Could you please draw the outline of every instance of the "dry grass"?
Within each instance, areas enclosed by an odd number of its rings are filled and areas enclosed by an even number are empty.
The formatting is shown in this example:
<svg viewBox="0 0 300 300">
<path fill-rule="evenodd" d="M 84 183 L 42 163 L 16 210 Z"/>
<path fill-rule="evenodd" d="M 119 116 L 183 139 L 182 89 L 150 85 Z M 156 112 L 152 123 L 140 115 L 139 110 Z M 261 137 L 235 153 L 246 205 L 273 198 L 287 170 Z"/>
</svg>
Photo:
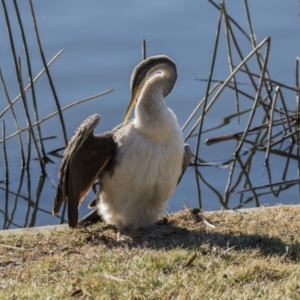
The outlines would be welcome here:
<svg viewBox="0 0 300 300">
<path fill-rule="evenodd" d="M 0 299 L 97 299 L 271 299 L 300 299 L 300 206 L 288 207 L 280 206 L 275 208 L 240 214 L 223 212 L 211 213 L 203 213 L 187 210 L 166 216 L 168 223 L 187 229 L 163 235 L 150 233 L 137 240 L 125 242 L 117 242 L 115 229 L 104 224 L 99 224 L 78 230 L 69 230 L 33 235 L 0 235 Z M 215 228 L 209 225 L 214 224 Z"/>
</svg>

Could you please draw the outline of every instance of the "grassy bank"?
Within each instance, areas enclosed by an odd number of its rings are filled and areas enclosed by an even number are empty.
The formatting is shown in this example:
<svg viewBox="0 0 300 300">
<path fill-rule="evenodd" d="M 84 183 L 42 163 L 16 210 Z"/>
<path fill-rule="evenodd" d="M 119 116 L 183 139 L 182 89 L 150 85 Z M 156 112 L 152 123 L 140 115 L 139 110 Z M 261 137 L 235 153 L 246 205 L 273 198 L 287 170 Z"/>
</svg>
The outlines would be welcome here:
<svg viewBox="0 0 300 300">
<path fill-rule="evenodd" d="M 257 210 L 249 213 L 229 213 L 225 212 L 203 213 L 191 209 L 165 216 L 165 221 L 183 229 L 171 231 L 149 232 L 142 237 L 132 241 L 118 242 L 116 238 L 116 229 L 101 223 L 78 230 L 51 231 L 46 234 L 22 234 L 0 235 L 0 299 L 90 299 L 258 299 L 300 299 L 300 206 L 288 207 L 281 206 L 270 209 Z"/>
</svg>

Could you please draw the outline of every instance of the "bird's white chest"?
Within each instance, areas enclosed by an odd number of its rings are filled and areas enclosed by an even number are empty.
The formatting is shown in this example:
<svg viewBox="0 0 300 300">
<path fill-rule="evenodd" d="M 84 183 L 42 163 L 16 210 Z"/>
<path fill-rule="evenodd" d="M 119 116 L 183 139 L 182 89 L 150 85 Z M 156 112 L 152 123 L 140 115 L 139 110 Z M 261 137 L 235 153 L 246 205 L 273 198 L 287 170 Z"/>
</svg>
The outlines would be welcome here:
<svg viewBox="0 0 300 300">
<path fill-rule="evenodd" d="M 167 202 L 174 191 L 182 171 L 182 162 L 184 145 L 181 131 L 177 122 L 171 131 L 164 132 L 163 127 L 158 134 L 158 138 L 145 134 L 136 128 L 134 123 L 129 126 L 124 127 L 124 131 L 119 133 L 116 139 L 118 144 L 117 151 L 117 162 L 112 176 L 106 175 L 102 181 L 102 187 L 100 197 L 100 211 L 108 223 L 113 223 L 119 227 L 130 226 L 134 229 L 150 225 L 155 222 L 159 215 L 164 209 Z"/>
<path fill-rule="evenodd" d="M 156 140 L 143 135 L 137 130 L 132 130 L 128 136 L 123 140 L 119 147 L 119 161 L 115 171 L 116 175 L 120 175 L 119 181 L 124 181 L 128 182 L 128 179 L 134 179 L 134 182 L 130 182 L 132 186 L 136 186 L 136 189 L 141 190 L 147 186 L 160 185 L 162 180 L 168 180 L 162 184 L 167 186 L 169 181 L 173 181 L 177 182 L 182 168 L 183 148 L 183 142 L 181 134 L 176 136 L 170 137 L 166 140 Z M 127 173 L 127 177 L 123 175 Z"/>
</svg>

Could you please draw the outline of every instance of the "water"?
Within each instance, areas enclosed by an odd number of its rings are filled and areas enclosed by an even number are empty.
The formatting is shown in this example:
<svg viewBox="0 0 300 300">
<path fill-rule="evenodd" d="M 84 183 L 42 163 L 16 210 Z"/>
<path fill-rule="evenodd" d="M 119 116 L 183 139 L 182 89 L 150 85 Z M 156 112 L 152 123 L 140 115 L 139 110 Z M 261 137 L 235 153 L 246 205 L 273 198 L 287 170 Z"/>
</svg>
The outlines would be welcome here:
<svg viewBox="0 0 300 300">
<path fill-rule="evenodd" d="M 182 1 L 165 2 L 157 1 L 146 2 L 132 1 L 90 1 L 86 2 L 66 0 L 46 2 L 33 1 L 40 34 L 46 58 L 50 60 L 60 49 L 65 51 L 50 68 L 51 73 L 61 105 L 63 106 L 85 97 L 113 88 L 114 92 L 101 98 L 74 107 L 64 112 L 69 139 L 74 130 L 85 118 L 94 113 L 99 113 L 102 118 L 97 132 L 109 130 L 122 121 L 130 96 L 129 81 L 132 70 L 141 59 L 141 50 L 142 38 L 147 40 L 147 56 L 165 54 L 171 57 L 177 64 L 179 77 L 175 88 L 167 100 L 167 105 L 176 113 L 180 126 L 183 124 L 205 93 L 206 83 L 194 80 L 198 78 L 207 79 L 210 67 L 219 11 L 206 1 L 189 1 L 188 5 Z M 258 43 L 269 35 L 272 39 L 268 69 L 274 79 L 289 85 L 295 85 L 295 58 L 299 53 L 299 10 L 298 3 L 294 1 L 286 5 L 283 1 L 269 1 L 249 3 L 253 25 Z M 31 204 L 20 198 L 16 201 L 16 196 L 12 194 L 6 195 L 4 190 L 0 190 L 0 215 L 11 216 L 14 210 L 13 225 L 4 220 L 3 227 L 11 227 L 56 224 L 60 220 L 49 215 L 55 191 L 49 179 L 57 183 L 57 169 L 61 159 L 51 157 L 56 163 L 47 165 L 48 178 L 44 183 L 37 211 L 34 205 L 38 198 L 36 194 L 40 171 L 37 163 L 32 161 L 30 172 L 30 189 L 25 174 L 21 192 L 32 200 Z M 214 131 L 208 129 L 220 126 L 224 118 L 234 113 L 235 106 L 233 93 L 225 93 L 222 99 L 205 118 L 204 128 L 205 132 L 201 141 L 200 158 L 208 162 L 223 162 L 231 158 L 236 145 L 235 140 L 210 146 L 204 145 L 204 140 L 209 137 L 238 132 L 244 130 L 247 118 L 242 118 L 241 125 L 236 125 L 236 119 Z M 201 190 L 201 204 L 204 209 L 211 210 L 219 209 L 224 206 L 221 202 L 227 182 L 229 168 L 200 167 L 199 170 L 205 179 L 218 193 L 202 183 Z M 198 206 L 198 193 L 196 185 L 194 168 L 189 168 L 169 203 L 168 210 L 176 210 L 188 205 L 192 207 Z M 5 26 L 4 18 L 0 17 L 0 65 L 12 99 L 18 94 L 18 87 Z M 24 25 L 34 74 L 43 69 L 33 30 L 29 6 L 26 1 L 19 1 L 19 7 Z M 44 117 L 56 110 L 47 78 L 43 75 L 36 86 L 40 118 Z M 17 192 L 20 180 L 19 153 L 17 139 L 12 139 L 7 144 L 9 151 L 10 181 L 10 191 Z M 42 124 L 43 136 L 57 135 L 56 139 L 45 141 L 47 151 L 62 147 L 64 143 L 58 118 L 53 118 Z M 264 152 L 257 152 L 253 158 L 251 167 L 253 186 L 269 182 L 264 162 Z M 299 203 L 297 186 L 281 193 L 277 197 L 269 194 L 260 196 L 260 204 Z M 214 79 L 225 79 L 229 73 L 225 37 L 223 28 L 216 69 L 214 75 Z M 227 0 L 226 6 L 228 13 L 248 32 L 243 4 Z M 22 45 L 12 3 L 8 2 L 8 9 L 15 38 L 17 54 L 21 56 L 24 75 L 26 68 Z M 281 181 L 286 160 L 278 155 L 272 154 L 270 164 L 274 181 Z M 289 91 L 285 96 L 290 110 L 295 108 L 295 94 Z M 231 208 L 238 206 L 241 201 L 240 195 L 234 194 L 226 205 Z M 8 121 L 12 116 L 6 114 L 6 136 L 15 131 L 13 123 Z M 241 35 L 238 42 L 246 55 L 249 51 L 249 43 Z M 296 167 L 290 167 L 287 172 L 287 179 L 298 178 Z M 3 91 L 0 90 L 0 111 L 7 105 Z M 23 108 L 20 101 L 15 107 L 18 115 L 23 116 Z M 87 211 L 85 201 L 80 209 L 83 216 Z M 251 101 L 245 100 L 240 106 L 251 107 Z M 26 126 L 26 120 L 20 117 L 20 126 Z M 251 200 L 246 206 L 256 206 L 255 200 Z M 1 157 L 1 170 L 5 164 Z M 244 199 L 252 195 L 246 192 Z M 190 141 L 194 149 L 195 141 Z M 37 157 L 33 151 L 32 156 Z"/>
</svg>

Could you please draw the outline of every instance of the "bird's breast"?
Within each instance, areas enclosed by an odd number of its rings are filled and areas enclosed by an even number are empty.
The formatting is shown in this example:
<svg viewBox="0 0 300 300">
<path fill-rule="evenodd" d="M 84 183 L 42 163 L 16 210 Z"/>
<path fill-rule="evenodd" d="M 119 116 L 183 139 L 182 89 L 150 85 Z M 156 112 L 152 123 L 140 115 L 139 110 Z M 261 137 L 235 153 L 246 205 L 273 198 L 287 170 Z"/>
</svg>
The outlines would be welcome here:
<svg viewBox="0 0 300 300">
<path fill-rule="evenodd" d="M 131 127 L 124 131 L 123 135 L 117 140 L 117 167 L 123 169 L 125 173 L 132 172 L 132 176 L 136 176 L 137 172 L 142 176 L 141 181 L 148 179 L 150 181 L 157 181 L 157 178 L 166 179 L 172 175 L 170 174 L 177 168 L 180 175 L 184 148 L 182 134 L 179 128 L 171 133 L 169 132 L 163 134 L 163 129 L 156 135 L 142 132 L 132 124 Z"/>
<path fill-rule="evenodd" d="M 163 140 L 150 137 L 142 132 L 132 124 L 126 126 L 116 134 L 117 152 L 115 169 L 111 176 L 107 175 L 102 179 L 100 199 L 102 212 L 107 222 L 116 224 L 118 219 L 123 224 L 132 223 L 137 227 L 146 226 L 154 222 L 162 211 L 175 189 L 182 170 L 182 163 L 184 147 L 182 135 L 179 127 L 166 139 Z"/>
<path fill-rule="evenodd" d="M 106 176 L 102 183 L 103 191 L 108 191 L 114 198 L 131 198 L 147 192 L 149 195 L 154 189 L 162 190 L 161 197 L 170 197 L 176 185 L 182 170 L 182 163 L 184 146 L 182 134 L 179 128 L 173 132 L 171 136 L 169 135 L 167 139 L 157 139 L 144 134 L 132 124 L 124 127 L 116 136 L 117 149 L 116 162 L 112 176 Z M 128 191 L 128 195 L 123 195 L 124 191 Z M 119 196 L 119 191 L 122 191 Z"/>
</svg>

